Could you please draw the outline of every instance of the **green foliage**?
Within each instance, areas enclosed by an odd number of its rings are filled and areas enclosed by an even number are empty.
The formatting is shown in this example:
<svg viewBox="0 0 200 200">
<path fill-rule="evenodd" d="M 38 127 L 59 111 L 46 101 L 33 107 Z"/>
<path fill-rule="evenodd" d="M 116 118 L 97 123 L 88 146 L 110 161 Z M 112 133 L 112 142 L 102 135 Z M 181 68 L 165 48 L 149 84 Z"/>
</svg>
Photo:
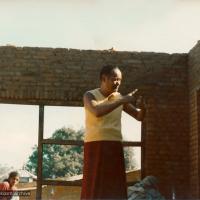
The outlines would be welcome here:
<svg viewBox="0 0 200 200">
<path fill-rule="evenodd" d="M 51 144 L 53 145 L 45 144 L 47 145 L 43 145 L 43 177 L 45 178 L 60 177 L 66 177 L 74 175 L 80 174 L 82 173 L 83 157 L 83 147 L 73 145 L 57 145 Z M 55 131 L 50 139 L 67 140 L 83 140 L 83 129 L 76 131 L 70 128 L 62 128 Z M 28 161 L 26 165 L 26 168 L 31 171 L 35 174 L 37 174 L 37 164 L 38 152 L 36 144 L 33 148 L 33 152 Z"/>
<path fill-rule="evenodd" d="M 124 147 L 124 151 L 125 165 L 127 171 L 134 170 L 136 165 L 135 160 L 134 154 L 133 147 Z"/>
<path fill-rule="evenodd" d="M 35 174 L 36 176 L 37 174 L 37 164 L 38 154 L 37 145 L 36 145 L 32 148 L 33 150 L 33 154 L 32 152 L 31 156 L 29 156 L 28 162 L 27 162 L 25 167 L 31 172 Z"/>
</svg>

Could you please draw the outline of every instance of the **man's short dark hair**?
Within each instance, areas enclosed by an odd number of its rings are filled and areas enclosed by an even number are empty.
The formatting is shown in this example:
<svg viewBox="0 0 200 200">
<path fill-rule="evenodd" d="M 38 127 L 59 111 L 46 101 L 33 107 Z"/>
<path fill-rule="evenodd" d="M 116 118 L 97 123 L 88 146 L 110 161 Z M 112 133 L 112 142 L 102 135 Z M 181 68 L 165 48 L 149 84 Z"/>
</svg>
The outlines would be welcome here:
<svg viewBox="0 0 200 200">
<path fill-rule="evenodd" d="M 100 72 L 100 80 L 102 80 L 102 77 L 103 75 L 110 76 L 113 70 L 115 69 L 119 69 L 120 70 L 118 66 L 114 65 L 107 65 L 103 66 Z"/>
</svg>

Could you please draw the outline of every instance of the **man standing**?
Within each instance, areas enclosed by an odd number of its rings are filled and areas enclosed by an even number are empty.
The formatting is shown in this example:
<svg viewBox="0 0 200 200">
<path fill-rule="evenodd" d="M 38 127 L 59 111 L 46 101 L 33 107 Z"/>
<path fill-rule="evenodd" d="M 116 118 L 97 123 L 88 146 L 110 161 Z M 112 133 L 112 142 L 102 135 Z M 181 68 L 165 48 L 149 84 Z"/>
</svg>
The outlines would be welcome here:
<svg viewBox="0 0 200 200">
<path fill-rule="evenodd" d="M 124 158 L 122 142 L 121 127 L 121 114 L 123 110 L 136 119 L 142 121 L 145 115 L 145 111 L 143 99 L 140 99 L 140 109 L 136 109 L 132 104 L 136 99 L 138 95 L 138 90 L 133 91 L 127 95 L 123 96 L 117 91 L 122 81 L 122 74 L 119 67 L 109 65 L 102 68 L 100 74 L 100 88 L 89 91 L 84 94 L 84 103 L 86 118 L 86 131 L 84 141 L 84 157 L 83 180 L 82 186 L 81 199 L 127 199 L 127 194 L 126 179 Z"/>
</svg>

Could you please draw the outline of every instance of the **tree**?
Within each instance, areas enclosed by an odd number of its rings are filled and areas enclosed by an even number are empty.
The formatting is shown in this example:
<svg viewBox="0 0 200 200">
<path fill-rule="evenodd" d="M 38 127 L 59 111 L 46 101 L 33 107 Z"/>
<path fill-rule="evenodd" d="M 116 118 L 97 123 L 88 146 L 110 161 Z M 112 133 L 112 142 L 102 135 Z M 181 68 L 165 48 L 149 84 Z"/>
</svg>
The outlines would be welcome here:
<svg viewBox="0 0 200 200">
<path fill-rule="evenodd" d="M 81 174 L 82 173 L 83 163 L 83 146 L 69 145 L 65 145 L 45 144 L 47 145 L 43 145 L 43 170 L 42 170 L 44 179 L 45 178 L 60 177 L 69 177 L 75 175 Z M 83 140 L 83 136 L 84 130 L 82 129 L 76 131 L 70 128 L 65 128 L 65 127 L 55 131 L 50 139 L 67 140 Z M 26 167 L 28 170 L 35 174 L 37 174 L 37 167 L 38 151 L 37 146 L 36 144 L 33 148 L 33 152 L 29 158 Z M 130 170 L 134 168 L 135 164 L 132 158 L 133 158 L 133 151 L 129 148 L 125 148 L 124 151 L 126 167 L 127 170 Z"/>
<path fill-rule="evenodd" d="M 136 164 L 135 160 L 133 147 L 124 147 L 124 151 L 125 165 L 127 171 L 134 170 L 136 166 Z"/>
<path fill-rule="evenodd" d="M 47 145 L 43 145 L 43 177 L 46 178 L 70 176 L 80 174 L 82 173 L 83 157 L 83 147 L 72 145 L 65 145 L 45 144 Z M 62 128 L 55 131 L 50 139 L 69 140 L 83 140 L 83 129 L 76 131 L 70 128 Z M 38 152 L 36 144 L 33 148 L 33 152 L 29 158 L 29 159 L 26 165 L 26 168 L 31 171 L 35 174 L 37 174 L 37 164 Z"/>
</svg>

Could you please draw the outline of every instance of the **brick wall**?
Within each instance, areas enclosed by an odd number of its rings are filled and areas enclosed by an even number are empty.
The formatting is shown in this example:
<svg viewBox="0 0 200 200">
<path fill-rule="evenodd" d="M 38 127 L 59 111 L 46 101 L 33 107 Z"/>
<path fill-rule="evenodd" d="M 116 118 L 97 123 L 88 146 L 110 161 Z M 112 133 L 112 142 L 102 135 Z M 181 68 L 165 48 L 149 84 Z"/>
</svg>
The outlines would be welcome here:
<svg viewBox="0 0 200 200">
<path fill-rule="evenodd" d="M 39 48 L 0 47 L 0 102 L 7 103 L 40 104 L 51 105 L 82 106 L 82 97 L 84 92 L 99 85 L 98 74 L 101 67 L 105 64 L 117 64 L 122 70 L 124 79 L 121 88 L 121 92 L 125 94 L 131 91 L 135 88 L 139 88 L 147 100 L 147 113 L 145 121 L 145 153 L 144 157 L 145 161 L 144 165 L 145 171 L 145 175 L 154 175 L 159 178 L 161 187 L 161 192 L 169 198 L 174 187 L 178 198 L 186 198 L 189 194 L 189 128 L 188 67 L 188 54 L 174 54 L 143 52 L 132 52 L 100 51 L 65 49 Z"/>
<path fill-rule="evenodd" d="M 190 180 L 191 194 L 191 198 L 200 198 L 200 186 L 199 188 L 200 174 L 199 172 L 200 168 L 200 140 L 199 136 L 200 128 L 200 97 L 200 42 L 198 42 L 198 43 L 189 53 L 189 84 L 190 91 L 189 95 L 190 109 L 190 158 Z"/>
</svg>

